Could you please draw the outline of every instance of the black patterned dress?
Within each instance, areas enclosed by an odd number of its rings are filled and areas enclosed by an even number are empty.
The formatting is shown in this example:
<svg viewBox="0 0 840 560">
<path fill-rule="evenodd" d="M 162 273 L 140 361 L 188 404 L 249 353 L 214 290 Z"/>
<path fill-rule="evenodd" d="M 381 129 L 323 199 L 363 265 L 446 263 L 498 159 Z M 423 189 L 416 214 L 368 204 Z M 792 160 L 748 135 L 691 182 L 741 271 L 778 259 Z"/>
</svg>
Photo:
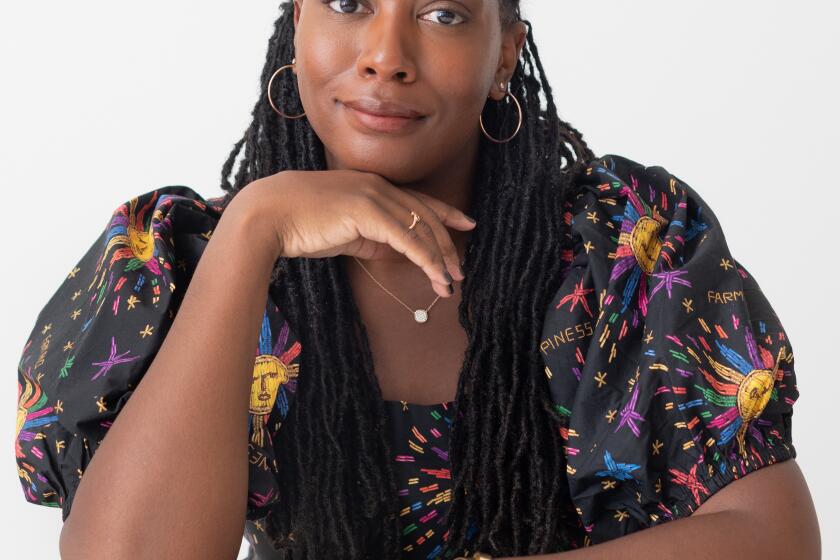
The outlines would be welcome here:
<svg viewBox="0 0 840 560">
<path fill-rule="evenodd" d="M 543 360 L 546 384 L 559 417 L 565 465 L 558 472 L 568 491 L 563 508 L 575 515 L 576 548 L 596 544 L 690 515 L 720 489 L 758 469 L 797 456 L 792 437 L 792 414 L 798 395 L 793 348 L 783 324 L 747 267 L 730 253 L 721 222 L 696 190 L 662 167 L 642 165 L 618 154 L 592 159 L 557 219 L 568 225 L 574 248 L 556 254 L 563 264 L 561 277 L 544 279 L 553 294 L 545 310 L 541 335 L 532 352 Z M 27 502 L 61 509 L 66 520 L 81 477 L 96 449 L 149 366 L 174 319 L 192 273 L 222 213 L 219 199 L 204 199 L 188 186 L 168 186 L 142 194 L 118 206 L 103 222 L 103 229 L 44 305 L 32 328 L 17 365 L 18 396 L 15 453 L 21 487 Z M 441 523 L 450 502 L 449 433 L 451 403 L 416 405 L 388 402 L 390 435 L 400 482 L 402 543 L 406 559 L 434 559 L 447 535 Z M 262 549 L 259 524 L 274 507 L 280 507 L 278 458 L 273 444 L 295 398 L 302 354 L 307 351 L 269 293 L 252 371 L 242 372 L 253 379 L 250 408 L 247 537 Z M 201 465 L 184 465 L 182 476 Z"/>
<path fill-rule="evenodd" d="M 401 537 L 403 557 L 408 559 L 427 560 L 442 558 L 447 537 L 446 528 L 443 524 L 444 517 L 451 501 L 451 482 L 449 456 L 450 429 L 453 421 L 454 402 L 423 404 L 386 400 L 389 441 L 393 453 L 392 458 L 398 479 L 398 492 L 400 505 L 399 518 L 402 530 Z M 256 560 L 272 560 L 276 554 L 266 540 L 260 523 L 248 522 L 246 536 L 251 547 L 248 558 Z"/>
</svg>

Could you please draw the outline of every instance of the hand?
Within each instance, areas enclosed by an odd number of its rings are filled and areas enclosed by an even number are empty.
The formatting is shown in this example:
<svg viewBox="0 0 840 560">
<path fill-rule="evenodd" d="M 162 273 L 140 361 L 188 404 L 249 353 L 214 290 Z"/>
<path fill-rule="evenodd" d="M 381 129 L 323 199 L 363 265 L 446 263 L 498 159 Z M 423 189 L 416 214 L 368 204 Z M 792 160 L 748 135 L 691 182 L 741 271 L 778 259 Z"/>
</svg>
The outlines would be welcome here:
<svg viewBox="0 0 840 560">
<path fill-rule="evenodd" d="M 446 226 L 466 231 L 476 226 L 460 210 L 437 199 L 411 189 L 397 187 L 377 174 L 348 170 L 304 171 L 289 170 L 251 182 L 236 196 L 257 210 L 262 220 L 272 223 L 278 256 L 318 258 L 344 254 L 364 259 L 377 259 L 385 255 L 389 246 L 403 254 L 421 268 L 429 277 L 436 292 L 445 297 L 449 297 L 447 274 L 459 276 L 460 258 Z M 413 220 L 411 210 L 420 215 L 421 219 L 412 230 L 408 229 Z"/>
</svg>

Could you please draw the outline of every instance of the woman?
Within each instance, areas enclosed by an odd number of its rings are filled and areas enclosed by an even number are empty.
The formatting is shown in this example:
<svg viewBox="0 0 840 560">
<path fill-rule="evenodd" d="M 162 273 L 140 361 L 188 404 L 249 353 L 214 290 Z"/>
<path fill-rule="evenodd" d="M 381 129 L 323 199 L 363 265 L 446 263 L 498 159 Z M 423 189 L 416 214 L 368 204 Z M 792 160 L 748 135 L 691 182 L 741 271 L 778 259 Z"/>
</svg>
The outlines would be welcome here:
<svg viewBox="0 0 840 560">
<path fill-rule="evenodd" d="M 616 555 L 705 558 L 720 550 L 754 559 L 767 554 L 816 558 L 820 541 L 809 494 L 796 464 L 791 434 L 792 407 L 798 396 L 791 347 L 778 319 L 753 278 L 728 252 L 720 225 L 696 191 L 660 167 L 646 167 L 616 154 L 596 158 L 575 128 L 560 120 L 529 27 L 521 20 L 518 0 L 298 0 L 284 3 L 269 50 L 253 122 L 223 168 L 224 198 L 205 200 L 188 187 L 170 186 L 140 195 L 115 210 L 108 225 L 41 312 L 20 360 L 17 459 L 26 499 L 63 509 L 61 549 L 64 558 L 232 558 L 244 528 L 256 558 L 424 558 L 483 557 L 598 558 Z"/>
</svg>

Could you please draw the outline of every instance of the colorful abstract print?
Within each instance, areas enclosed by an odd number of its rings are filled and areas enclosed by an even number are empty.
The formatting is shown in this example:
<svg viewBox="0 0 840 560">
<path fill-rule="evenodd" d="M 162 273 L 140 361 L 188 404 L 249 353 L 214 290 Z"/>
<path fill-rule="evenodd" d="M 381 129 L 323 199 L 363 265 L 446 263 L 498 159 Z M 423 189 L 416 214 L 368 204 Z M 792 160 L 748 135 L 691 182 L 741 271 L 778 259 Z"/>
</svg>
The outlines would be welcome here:
<svg viewBox="0 0 840 560">
<path fill-rule="evenodd" d="M 571 226 L 575 249 L 559 255 L 567 265 L 546 313 L 538 347 L 555 407 L 562 420 L 558 433 L 565 447 L 569 506 L 577 515 L 578 547 L 598 543 L 691 514 L 717 490 L 754 470 L 796 456 L 791 436 L 792 407 L 798 397 L 792 349 L 781 323 L 753 277 L 731 255 L 716 217 L 694 190 L 661 167 L 647 167 L 615 154 L 591 161 L 561 219 Z M 170 186 L 140 195 L 116 208 L 102 232 L 41 310 L 20 358 L 15 453 L 24 496 L 31 503 L 61 508 L 66 521 L 78 483 L 95 450 L 152 361 L 172 323 L 198 261 L 223 211 L 218 199 L 205 200 L 188 187 Z M 249 475 L 246 531 L 255 559 L 274 559 L 264 533 L 265 515 L 283 503 L 278 494 L 278 458 L 273 445 L 295 397 L 300 372 L 301 343 L 268 293 L 254 365 L 249 407 Z M 448 537 L 441 522 L 449 505 L 448 425 L 450 403 L 400 406 L 391 401 L 389 422 L 400 495 L 404 558 L 437 558 Z"/>
<path fill-rule="evenodd" d="M 18 364 L 18 402 L 15 450 L 19 476 L 27 502 L 61 508 L 66 521 L 80 478 L 102 439 L 148 368 L 173 321 L 193 271 L 222 213 L 218 198 L 206 201 L 188 187 L 172 186 L 145 193 L 116 208 L 98 239 L 91 245 L 41 311 Z M 277 464 L 272 442 L 287 414 L 296 386 L 301 346 L 268 296 L 253 371 L 250 399 L 248 519 L 262 517 L 277 500 Z"/>
<path fill-rule="evenodd" d="M 691 514 L 718 489 L 756 469 L 796 456 L 791 434 L 792 405 L 798 399 L 792 349 L 782 325 L 755 280 L 729 252 L 721 226 L 711 210 L 693 189 L 661 167 L 646 167 L 616 154 L 593 160 L 580 183 L 581 190 L 565 214 L 576 243 L 566 276 L 546 315 L 541 345 L 553 399 L 565 421 L 560 432 L 565 441 L 569 491 L 583 530 L 583 547 Z"/>
<path fill-rule="evenodd" d="M 397 476 L 402 557 L 407 559 L 426 560 L 451 558 L 454 554 L 446 549 L 449 535 L 444 520 L 452 500 L 451 491 L 452 486 L 449 453 L 450 432 L 454 417 L 454 402 L 423 404 L 385 400 L 387 433 L 392 453 L 393 467 Z M 245 536 L 251 548 L 249 559 L 272 560 L 280 556 L 269 544 L 264 521 L 247 521 Z M 476 528 L 472 524 L 467 535 L 468 541 L 474 534 Z"/>
<path fill-rule="evenodd" d="M 401 506 L 399 514 L 401 519 L 403 551 L 411 558 L 440 558 L 447 535 L 443 522 L 451 500 L 451 476 L 449 460 L 449 443 L 450 429 L 453 418 L 454 403 L 444 403 L 433 405 L 422 405 L 389 400 L 386 404 L 389 416 L 390 440 L 394 461 L 398 463 L 398 493 Z"/>
</svg>

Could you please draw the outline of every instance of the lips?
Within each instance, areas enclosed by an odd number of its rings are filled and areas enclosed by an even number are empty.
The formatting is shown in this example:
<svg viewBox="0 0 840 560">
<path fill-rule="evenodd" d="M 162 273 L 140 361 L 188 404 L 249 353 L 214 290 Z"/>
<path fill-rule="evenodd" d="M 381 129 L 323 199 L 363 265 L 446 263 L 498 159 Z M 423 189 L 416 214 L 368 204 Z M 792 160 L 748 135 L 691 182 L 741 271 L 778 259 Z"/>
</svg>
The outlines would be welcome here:
<svg viewBox="0 0 840 560">
<path fill-rule="evenodd" d="M 393 102 L 387 101 L 372 97 L 364 97 L 343 102 L 337 101 L 344 107 L 349 123 L 355 128 L 364 133 L 384 134 L 408 133 L 417 129 L 426 117 L 422 112 L 410 106 Z"/>
<path fill-rule="evenodd" d="M 387 117 L 413 119 L 420 118 L 424 116 L 421 112 L 409 106 L 370 97 L 364 97 L 352 100 L 344 101 L 343 104 L 356 110 L 361 112 L 380 117 Z"/>
</svg>

